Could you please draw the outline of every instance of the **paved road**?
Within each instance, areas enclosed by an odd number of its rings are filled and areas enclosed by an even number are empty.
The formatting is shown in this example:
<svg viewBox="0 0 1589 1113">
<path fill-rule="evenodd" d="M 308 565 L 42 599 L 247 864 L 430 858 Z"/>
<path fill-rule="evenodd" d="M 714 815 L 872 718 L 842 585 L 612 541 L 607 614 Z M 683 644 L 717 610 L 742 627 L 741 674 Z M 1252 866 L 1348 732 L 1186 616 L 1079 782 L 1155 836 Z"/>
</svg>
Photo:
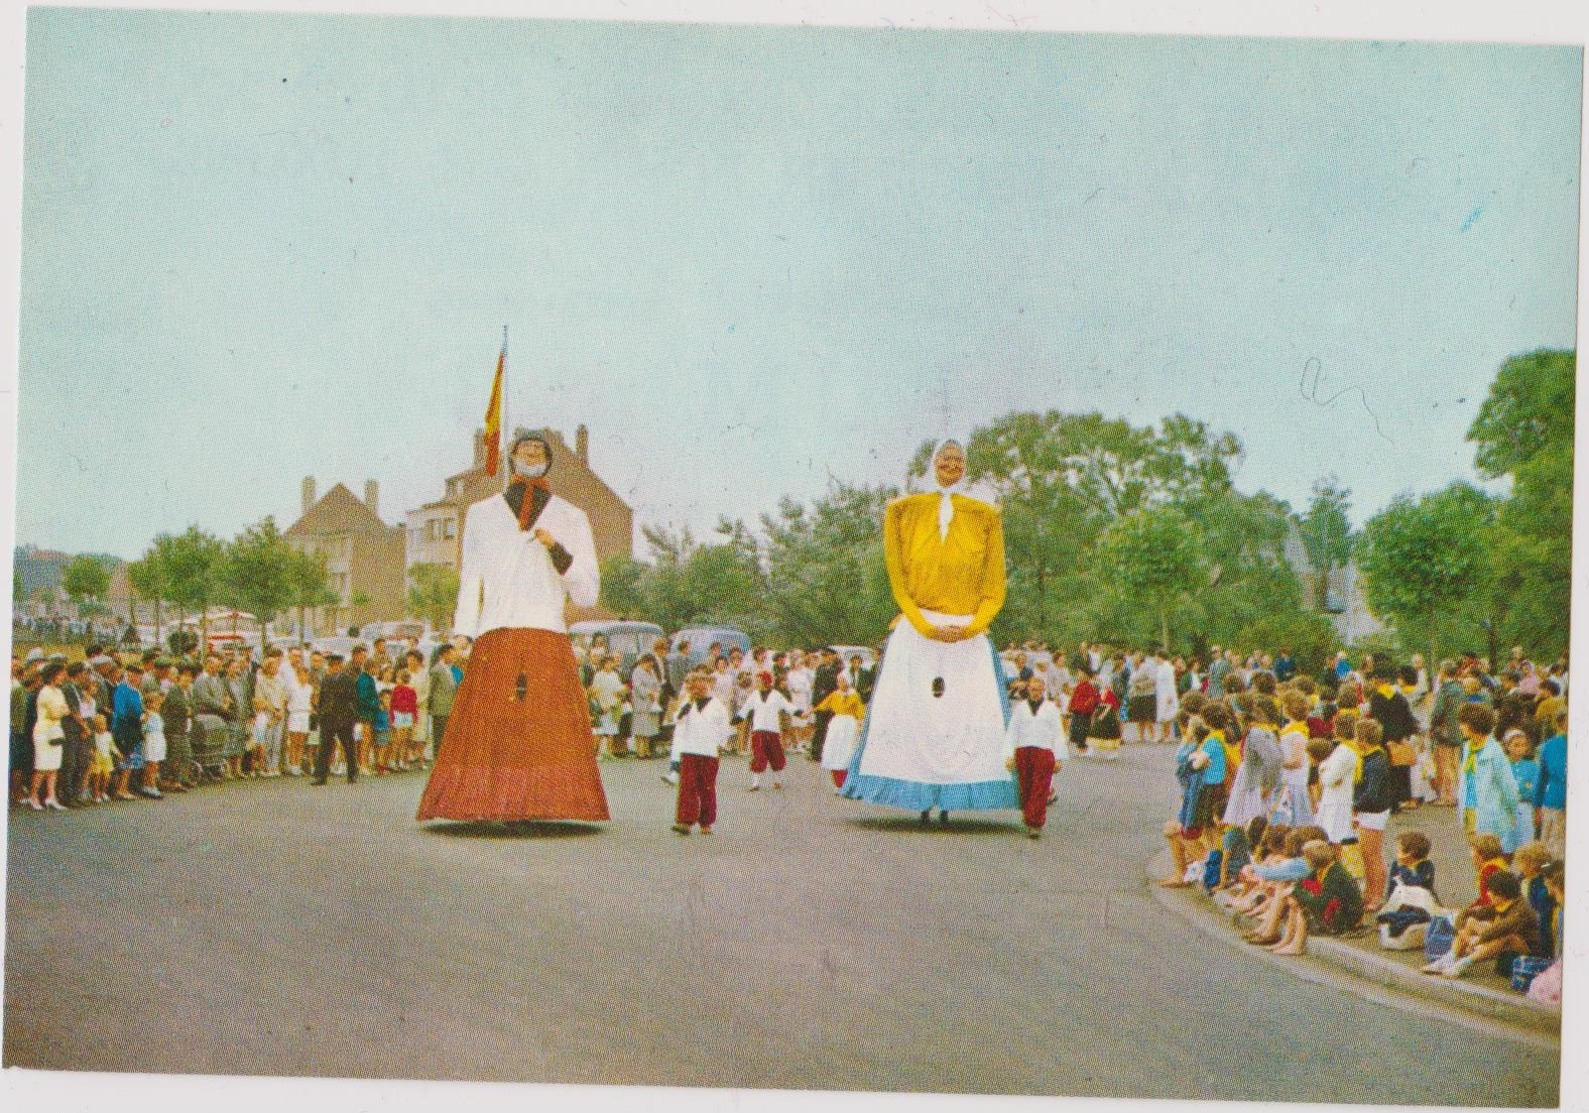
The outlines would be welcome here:
<svg viewBox="0 0 1589 1113">
<path fill-rule="evenodd" d="M 1556 1105 L 1558 1057 L 1470 1032 L 1429 1033 L 1410 1015 L 1293 978 L 1193 929 L 1152 902 L 1142 879 L 1172 784 L 1166 749 L 1128 747 L 1119 763 L 1068 765 L 1046 838 L 1025 840 L 1015 812 L 957 816 L 948 830 L 918 828 L 915 817 L 833 798 L 817 768 L 797 759 L 788 790 L 746 794 L 743 763 L 724 761 L 718 834 L 681 838 L 668 831 L 672 799 L 655 763 L 611 763 L 603 769 L 617 821 L 605 828 L 547 826 L 514 832 L 412 823 L 423 780 L 415 775 L 311 789 L 303 780 L 221 786 L 156 804 L 122 804 L 67 816 L 12 813 L 10 824 L 4 1063 L 76 1069 L 708 1086 L 1524 1106 Z"/>
</svg>

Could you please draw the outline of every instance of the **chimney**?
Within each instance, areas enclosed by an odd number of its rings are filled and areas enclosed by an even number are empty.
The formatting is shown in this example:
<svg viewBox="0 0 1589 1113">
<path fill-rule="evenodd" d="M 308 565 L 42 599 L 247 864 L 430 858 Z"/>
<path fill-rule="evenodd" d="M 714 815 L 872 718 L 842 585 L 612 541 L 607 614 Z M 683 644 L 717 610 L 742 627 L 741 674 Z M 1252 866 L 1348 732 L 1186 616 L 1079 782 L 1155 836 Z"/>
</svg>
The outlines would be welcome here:
<svg viewBox="0 0 1589 1113">
<path fill-rule="evenodd" d="M 307 515 L 316 502 L 316 485 L 313 476 L 308 476 L 303 479 L 301 488 L 302 514 Z"/>
<path fill-rule="evenodd" d="M 473 468 L 478 470 L 485 466 L 486 456 L 485 435 L 483 429 L 477 428 L 474 433 L 473 442 Z"/>
<path fill-rule="evenodd" d="M 575 440 L 575 454 L 580 463 L 588 467 L 589 463 L 588 454 L 588 430 L 585 424 L 581 424 L 576 427 Z"/>
<path fill-rule="evenodd" d="M 371 512 L 378 515 L 378 485 L 376 481 L 372 479 L 367 479 L 365 486 L 365 494 L 364 501 Z"/>
</svg>

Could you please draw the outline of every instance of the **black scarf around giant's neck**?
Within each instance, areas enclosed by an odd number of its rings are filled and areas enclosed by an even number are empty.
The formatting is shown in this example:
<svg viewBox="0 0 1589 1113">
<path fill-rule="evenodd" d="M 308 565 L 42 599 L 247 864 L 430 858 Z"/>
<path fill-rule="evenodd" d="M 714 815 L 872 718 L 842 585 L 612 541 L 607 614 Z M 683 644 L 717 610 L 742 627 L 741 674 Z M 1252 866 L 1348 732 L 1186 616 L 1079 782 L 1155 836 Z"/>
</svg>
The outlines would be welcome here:
<svg viewBox="0 0 1589 1113">
<path fill-rule="evenodd" d="M 548 503 L 551 496 L 550 488 L 544 478 L 531 480 L 515 479 L 502 495 L 519 522 L 520 530 L 527 531 L 533 527 Z M 524 497 L 527 491 L 531 492 L 529 500 Z"/>
</svg>

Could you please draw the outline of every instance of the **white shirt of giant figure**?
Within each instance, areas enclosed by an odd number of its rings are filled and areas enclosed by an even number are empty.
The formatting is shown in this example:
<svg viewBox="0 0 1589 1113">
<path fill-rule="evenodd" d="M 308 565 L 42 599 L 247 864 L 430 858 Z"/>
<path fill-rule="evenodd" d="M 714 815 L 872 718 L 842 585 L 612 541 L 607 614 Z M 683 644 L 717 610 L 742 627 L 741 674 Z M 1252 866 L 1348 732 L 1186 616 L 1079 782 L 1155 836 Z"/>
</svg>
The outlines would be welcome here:
<svg viewBox="0 0 1589 1113">
<path fill-rule="evenodd" d="M 599 571 L 591 527 L 585 512 L 553 494 L 531 530 L 520 530 L 518 519 L 504 497 L 498 495 L 471 505 L 466 511 L 462 543 L 459 595 L 453 630 L 472 639 L 497 628 L 538 628 L 565 634 L 565 596 L 581 607 L 594 607 L 599 593 Z M 537 535 L 545 532 L 573 557 L 565 573 L 557 573 L 548 547 Z"/>
</svg>

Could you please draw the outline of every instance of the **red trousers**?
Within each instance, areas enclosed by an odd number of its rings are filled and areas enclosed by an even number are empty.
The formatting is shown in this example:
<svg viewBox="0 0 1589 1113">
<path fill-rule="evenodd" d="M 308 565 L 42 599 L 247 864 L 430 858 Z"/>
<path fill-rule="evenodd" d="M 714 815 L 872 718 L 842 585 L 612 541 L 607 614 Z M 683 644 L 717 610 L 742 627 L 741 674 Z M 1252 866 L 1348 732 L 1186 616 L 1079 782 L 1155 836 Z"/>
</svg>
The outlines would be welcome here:
<svg viewBox="0 0 1589 1113">
<path fill-rule="evenodd" d="M 1030 827 L 1042 829 L 1046 821 L 1047 799 L 1050 792 L 1055 765 L 1055 756 L 1052 751 L 1041 747 L 1022 747 L 1015 750 L 1016 771 L 1024 821 Z"/>
<path fill-rule="evenodd" d="M 751 736 L 752 759 L 750 765 L 750 771 L 755 774 L 761 773 L 770 765 L 774 772 L 780 772 L 786 767 L 786 759 L 780 734 L 776 732 L 754 731 Z"/>
<path fill-rule="evenodd" d="M 716 782 L 719 765 L 719 758 L 687 753 L 681 755 L 676 813 L 676 823 L 688 826 L 698 822 L 703 827 L 710 827 L 715 822 L 717 809 Z"/>
</svg>

